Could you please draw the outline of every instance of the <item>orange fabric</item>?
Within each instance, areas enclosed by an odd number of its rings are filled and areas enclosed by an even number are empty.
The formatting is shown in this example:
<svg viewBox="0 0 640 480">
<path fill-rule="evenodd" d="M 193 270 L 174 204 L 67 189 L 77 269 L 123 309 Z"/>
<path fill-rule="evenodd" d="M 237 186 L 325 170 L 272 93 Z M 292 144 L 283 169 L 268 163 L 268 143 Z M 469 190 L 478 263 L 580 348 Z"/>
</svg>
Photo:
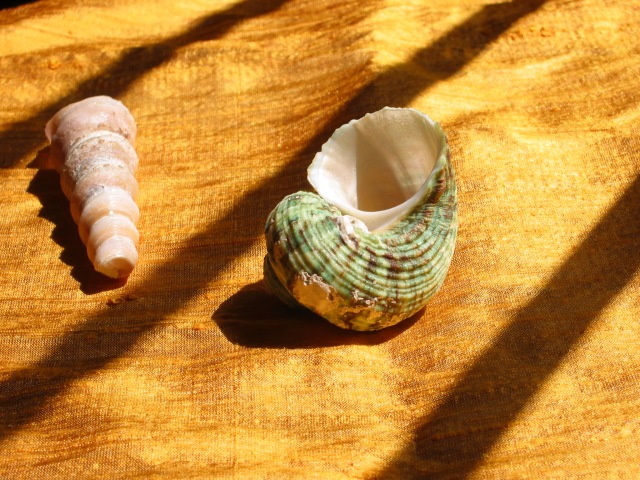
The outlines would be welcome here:
<svg viewBox="0 0 640 480">
<path fill-rule="evenodd" d="M 0 266 L 0 478 L 311 478 L 336 479 L 505 478 L 634 478 L 640 475 L 640 300 L 639 62 L 640 14 L 635 2 L 541 1 L 312 0 L 177 2 L 163 0 L 71 1 L 43 0 L 0 11 L 2 215 Z M 442 123 L 449 138 L 458 181 L 460 232 L 452 266 L 443 288 L 421 314 L 390 329 L 370 334 L 341 331 L 307 312 L 289 309 L 262 288 L 263 226 L 268 213 L 285 195 L 308 187 L 305 178 L 308 163 L 337 126 L 387 105 L 416 107 Z M 54 172 L 47 167 L 43 125 L 63 105 L 96 94 L 111 95 L 125 102 L 138 122 L 140 262 L 126 283 L 111 281 L 92 271 Z"/>
</svg>

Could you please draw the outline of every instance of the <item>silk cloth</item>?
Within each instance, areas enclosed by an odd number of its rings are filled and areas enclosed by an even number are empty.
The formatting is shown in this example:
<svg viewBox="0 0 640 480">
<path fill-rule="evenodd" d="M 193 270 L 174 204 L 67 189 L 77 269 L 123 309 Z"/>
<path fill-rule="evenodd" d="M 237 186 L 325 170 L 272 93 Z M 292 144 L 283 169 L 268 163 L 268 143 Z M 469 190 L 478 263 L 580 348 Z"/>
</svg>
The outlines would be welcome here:
<svg viewBox="0 0 640 480">
<path fill-rule="evenodd" d="M 635 1 L 556 0 L 488 1 L 476 0 L 254 0 L 177 2 L 166 0 L 41 0 L 0 10 L 0 152 L 2 195 L 0 270 L 0 478 L 309 479 L 537 478 L 640 478 L 640 163 L 640 61 L 640 11 Z M 309 189 L 305 169 L 336 127 L 386 106 L 415 107 L 441 122 L 448 135 L 458 182 L 460 228 L 456 253 L 444 286 L 423 311 L 395 327 L 372 334 L 343 331 L 306 311 L 289 309 L 263 287 L 264 223 L 269 212 L 286 194 Z M 48 168 L 44 124 L 61 106 L 100 93 L 125 102 L 138 123 L 140 263 L 126 282 L 111 281 L 92 270 L 54 171 Z"/>
</svg>

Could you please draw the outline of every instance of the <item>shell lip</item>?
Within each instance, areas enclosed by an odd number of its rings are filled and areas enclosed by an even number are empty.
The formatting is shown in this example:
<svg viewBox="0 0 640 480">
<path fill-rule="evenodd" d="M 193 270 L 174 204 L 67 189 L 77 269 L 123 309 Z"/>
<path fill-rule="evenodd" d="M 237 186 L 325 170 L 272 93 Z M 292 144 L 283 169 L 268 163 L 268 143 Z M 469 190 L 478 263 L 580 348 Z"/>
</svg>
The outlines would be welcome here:
<svg viewBox="0 0 640 480">
<path fill-rule="evenodd" d="M 411 108 L 393 107 L 385 107 L 377 112 L 369 113 L 358 119 L 354 119 L 337 129 L 328 141 L 323 144 L 321 151 L 317 153 L 308 169 L 307 179 L 312 186 L 323 199 L 340 210 L 344 215 L 348 215 L 357 219 L 364 223 L 370 232 L 378 232 L 390 229 L 401 220 L 423 199 L 427 197 L 429 192 L 433 189 L 442 169 L 445 167 L 449 153 L 449 148 L 446 136 L 440 124 L 419 110 Z M 434 164 L 420 188 L 411 196 L 404 201 L 390 208 L 373 211 L 359 209 L 342 200 L 330 188 L 324 188 L 322 184 L 323 176 L 322 166 L 328 154 L 329 145 L 337 140 L 344 131 L 366 118 L 385 111 L 407 111 L 423 120 L 433 130 L 432 134 L 437 141 Z"/>
</svg>

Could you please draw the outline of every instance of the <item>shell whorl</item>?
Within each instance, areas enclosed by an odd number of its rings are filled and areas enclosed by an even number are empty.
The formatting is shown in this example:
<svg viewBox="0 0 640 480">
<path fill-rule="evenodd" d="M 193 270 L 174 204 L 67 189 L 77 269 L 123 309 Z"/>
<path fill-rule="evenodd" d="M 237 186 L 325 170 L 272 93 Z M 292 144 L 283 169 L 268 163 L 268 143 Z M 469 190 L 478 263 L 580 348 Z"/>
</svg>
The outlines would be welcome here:
<svg viewBox="0 0 640 480">
<path fill-rule="evenodd" d="M 412 210 L 387 228 L 371 232 L 364 223 L 339 209 L 315 193 L 299 192 L 285 197 L 271 213 L 267 220 L 265 230 L 267 249 L 264 266 L 266 281 L 277 295 L 289 305 L 301 304 L 342 328 L 357 330 L 378 330 L 395 324 L 419 311 L 442 285 L 449 267 L 455 246 L 457 231 L 457 206 L 455 177 L 449 158 L 449 151 L 446 140 Z"/>
<path fill-rule="evenodd" d="M 138 258 L 137 248 L 139 236 L 136 226 L 139 216 L 139 210 L 134 200 L 138 187 L 135 175 L 138 165 L 138 158 L 134 146 L 137 131 L 135 122 L 130 112 L 121 102 L 106 96 L 90 97 L 67 106 L 54 115 L 47 124 L 45 132 L 51 143 L 51 158 L 60 175 L 61 187 L 70 204 L 71 214 L 78 227 L 80 237 L 87 248 L 87 253 L 96 270 L 112 278 L 122 278 L 128 276 L 136 265 Z"/>
</svg>

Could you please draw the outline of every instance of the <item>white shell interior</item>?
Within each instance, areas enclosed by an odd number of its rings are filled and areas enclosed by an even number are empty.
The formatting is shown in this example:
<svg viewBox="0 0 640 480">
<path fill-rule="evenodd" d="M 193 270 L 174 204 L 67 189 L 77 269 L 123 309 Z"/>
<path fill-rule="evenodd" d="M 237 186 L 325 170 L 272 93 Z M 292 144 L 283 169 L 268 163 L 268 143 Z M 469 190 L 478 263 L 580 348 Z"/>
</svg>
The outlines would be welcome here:
<svg viewBox="0 0 640 480">
<path fill-rule="evenodd" d="M 315 157 L 308 171 L 308 180 L 322 198 L 338 208 L 344 214 L 354 217 L 364 223 L 369 231 L 384 230 L 409 213 L 423 197 L 436 162 L 446 145 L 445 137 L 438 125 L 426 115 L 414 109 L 387 107 L 379 111 L 350 122 L 337 129 Z"/>
</svg>

